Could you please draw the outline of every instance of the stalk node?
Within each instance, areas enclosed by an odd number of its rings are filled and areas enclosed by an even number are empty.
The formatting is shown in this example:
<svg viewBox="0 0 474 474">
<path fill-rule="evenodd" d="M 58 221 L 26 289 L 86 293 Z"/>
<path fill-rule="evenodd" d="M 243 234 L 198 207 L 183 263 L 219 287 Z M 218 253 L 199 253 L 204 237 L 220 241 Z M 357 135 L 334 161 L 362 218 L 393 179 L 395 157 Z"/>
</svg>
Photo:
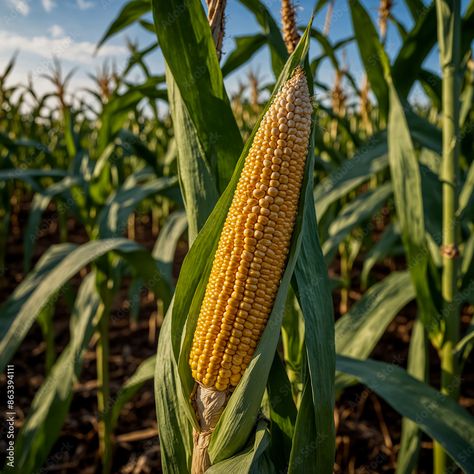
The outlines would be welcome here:
<svg viewBox="0 0 474 474">
<path fill-rule="evenodd" d="M 454 259 L 459 257 L 459 250 L 456 244 L 450 244 L 448 245 L 442 245 L 440 248 L 440 255 L 449 259 Z"/>
</svg>

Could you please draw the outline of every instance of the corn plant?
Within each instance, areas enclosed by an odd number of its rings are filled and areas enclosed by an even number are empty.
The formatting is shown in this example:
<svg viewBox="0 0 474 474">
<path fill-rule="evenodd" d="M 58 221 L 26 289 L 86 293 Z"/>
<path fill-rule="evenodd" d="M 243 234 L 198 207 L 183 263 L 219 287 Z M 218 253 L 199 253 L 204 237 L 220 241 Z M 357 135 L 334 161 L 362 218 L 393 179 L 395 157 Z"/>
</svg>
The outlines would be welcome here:
<svg viewBox="0 0 474 474">
<path fill-rule="evenodd" d="M 17 439 L 18 472 L 36 472 L 45 462 L 70 408 L 74 382 L 80 378 L 85 351 L 96 342 L 98 433 L 102 472 L 113 472 L 114 430 L 122 407 L 146 380 L 155 379 L 155 399 L 163 472 L 333 472 L 335 446 L 334 405 L 348 387 L 361 382 L 403 416 L 397 474 L 416 471 L 423 432 L 433 439 L 434 472 L 473 471 L 474 420 L 458 403 L 464 366 L 473 346 L 473 323 L 463 330 L 459 311 L 473 303 L 473 124 L 474 70 L 472 58 L 474 7 L 472 0 L 462 14 L 459 0 L 438 0 L 426 5 L 417 0 L 405 2 L 414 24 L 410 30 L 396 16 L 390 1 L 380 3 L 378 29 L 360 0 L 348 2 L 353 31 L 335 43 L 328 37 L 335 2 L 317 1 L 310 23 L 298 29 L 291 1 L 281 1 L 282 27 L 260 0 L 240 0 L 260 31 L 235 38 L 235 48 L 221 58 L 226 2 L 187 0 L 134 0 L 125 4 L 97 45 L 136 21 L 152 38 L 145 49 L 129 42 L 130 59 L 121 71 L 104 65 L 87 100 L 78 103 L 66 93 L 67 80 L 58 63 L 50 76 L 56 93 L 39 96 L 30 83 L 23 87 L 5 86 L 16 60 L 12 59 L 0 77 L 1 212 L 0 265 L 5 259 L 6 238 L 21 201 L 31 202 L 24 239 L 24 279 L 2 306 L 0 356 L 2 368 L 16 355 L 34 322 L 40 323 L 45 344 L 45 380 L 35 397 Z M 131 275 L 130 299 L 145 285 L 153 291 L 164 316 L 156 356 L 144 361 L 111 403 L 109 364 L 111 310 L 122 281 Z M 369 358 L 396 315 L 413 301 L 416 309 L 406 368 Z M 230 100 L 223 79 L 266 47 L 270 54 L 272 78 L 263 86 L 252 75 L 248 102 L 241 90 Z M 37 260 L 36 244 L 44 213 L 50 205 L 61 215 L 61 244 L 54 245 Z M 67 298 L 70 311 L 70 343 L 57 355 L 54 324 L 56 301 Z M 156 243 L 152 252 L 135 242 L 135 214 L 150 212 Z M 176 244 L 187 228 L 189 248 L 175 286 L 172 273 Z M 365 71 L 361 82 L 347 64 L 344 49 L 355 44 Z M 430 381 L 430 344 L 441 359 L 441 384 L 435 388 Z M 79 246 L 69 241 L 68 218 L 84 228 L 87 242 Z M 425 60 L 434 47 L 439 47 L 441 75 L 426 69 Z M 166 62 L 164 75 L 154 75 L 147 63 L 158 50 Z M 373 272 L 377 265 L 396 259 L 399 268 L 382 277 Z M 428 102 L 416 105 L 407 100 L 416 84 L 424 90 Z M 334 84 L 330 87 L 319 80 L 322 64 L 330 64 Z M 399 50 L 386 52 L 393 27 L 401 42 Z M 137 85 L 128 78 L 133 68 L 139 68 L 145 80 Z M 87 268 L 77 291 L 67 282 Z M 339 299 L 339 318 L 334 322 L 331 293 Z M 359 283 L 363 292 L 355 302 L 352 293 Z M 258 95 L 265 88 L 271 97 L 264 103 Z M 325 25 L 320 13 L 328 6 Z M 140 310 L 132 310 L 132 325 Z"/>
</svg>

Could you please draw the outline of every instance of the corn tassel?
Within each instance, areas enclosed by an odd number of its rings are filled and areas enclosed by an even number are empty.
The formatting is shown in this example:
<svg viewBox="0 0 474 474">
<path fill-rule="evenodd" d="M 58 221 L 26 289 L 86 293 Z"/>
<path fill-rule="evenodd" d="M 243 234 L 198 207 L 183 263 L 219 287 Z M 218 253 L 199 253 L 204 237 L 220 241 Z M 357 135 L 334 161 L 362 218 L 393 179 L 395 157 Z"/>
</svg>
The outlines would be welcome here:
<svg viewBox="0 0 474 474">
<path fill-rule="evenodd" d="M 281 0 L 281 13 L 283 32 L 283 36 L 284 40 L 288 53 L 292 54 L 294 50 L 299 41 L 300 36 L 297 30 L 296 19 L 296 15 L 295 8 L 291 0 Z"/>
</svg>

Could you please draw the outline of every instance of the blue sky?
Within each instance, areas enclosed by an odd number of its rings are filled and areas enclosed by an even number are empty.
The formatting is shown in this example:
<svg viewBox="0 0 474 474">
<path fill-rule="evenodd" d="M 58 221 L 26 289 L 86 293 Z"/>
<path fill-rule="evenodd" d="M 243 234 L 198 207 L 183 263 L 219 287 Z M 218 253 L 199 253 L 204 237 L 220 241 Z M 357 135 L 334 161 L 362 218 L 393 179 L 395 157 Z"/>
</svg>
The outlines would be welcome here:
<svg viewBox="0 0 474 474">
<path fill-rule="evenodd" d="M 71 84 L 71 92 L 75 93 L 90 84 L 87 73 L 93 72 L 106 60 L 114 60 L 119 67 L 125 63 L 127 57 L 126 38 L 137 41 L 141 47 L 151 44 L 154 36 L 137 26 L 131 27 L 111 40 L 101 49 L 95 58 L 92 54 L 99 39 L 127 0 L 0 0 L 0 71 L 16 50 L 20 51 L 11 81 L 25 83 L 28 73 L 32 74 L 35 87 L 43 93 L 50 87 L 40 76 L 51 68 L 53 55 L 60 59 L 66 72 L 74 67 L 78 68 Z M 234 37 L 260 31 L 252 15 L 236 0 L 228 0 L 226 37 L 224 45 L 224 56 L 233 49 Z M 352 29 L 347 0 L 335 0 L 330 32 L 331 42 L 351 35 Z M 262 81 L 269 81 L 273 78 L 269 65 L 268 51 L 263 51 L 255 56 L 248 67 L 257 70 Z M 347 47 L 345 53 L 347 68 L 360 80 L 362 71 L 357 48 L 353 45 Z M 298 24 L 306 24 L 315 1 L 298 0 Z M 396 0 L 393 13 L 409 29 L 413 24 L 403 1 Z M 392 58 L 398 49 L 400 42 L 394 26 L 389 24 L 386 47 Z M 239 80 L 245 80 L 248 69 L 242 68 L 231 75 L 226 82 L 229 92 L 235 91 Z M 149 56 L 148 62 L 155 72 L 163 72 L 163 59 L 159 52 Z M 334 73 L 329 64 L 324 63 L 319 80 L 330 84 L 334 80 Z M 377 18 L 378 0 L 362 0 L 375 22 Z M 280 4 L 279 0 L 263 0 L 278 22 Z M 438 69 L 437 50 L 433 50 L 425 65 L 431 69 Z M 322 29 L 326 13 L 324 8 L 315 19 L 315 26 Z M 318 55 L 318 45 L 313 41 L 311 54 Z M 464 10 L 468 0 L 462 0 Z"/>
</svg>

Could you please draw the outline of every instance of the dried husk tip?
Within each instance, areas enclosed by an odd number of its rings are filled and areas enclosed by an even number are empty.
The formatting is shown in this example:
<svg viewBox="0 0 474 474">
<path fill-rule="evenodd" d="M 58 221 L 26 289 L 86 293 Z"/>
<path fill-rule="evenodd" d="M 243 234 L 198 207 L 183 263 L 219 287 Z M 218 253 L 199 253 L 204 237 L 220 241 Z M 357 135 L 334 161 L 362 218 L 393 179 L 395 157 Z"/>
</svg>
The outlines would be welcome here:
<svg viewBox="0 0 474 474">
<path fill-rule="evenodd" d="M 199 423 L 201 431 L 193 430 L 193 452 L 191 474 L 202 474 L 211 466 L 208 450 L 211 436 L 216 426 L 230 396 L 230 392 L 217 390 L 204 387 L 200 384 L 197 384 L 197 388 L 194 392 L 192 400 Z"/>
</svg>

